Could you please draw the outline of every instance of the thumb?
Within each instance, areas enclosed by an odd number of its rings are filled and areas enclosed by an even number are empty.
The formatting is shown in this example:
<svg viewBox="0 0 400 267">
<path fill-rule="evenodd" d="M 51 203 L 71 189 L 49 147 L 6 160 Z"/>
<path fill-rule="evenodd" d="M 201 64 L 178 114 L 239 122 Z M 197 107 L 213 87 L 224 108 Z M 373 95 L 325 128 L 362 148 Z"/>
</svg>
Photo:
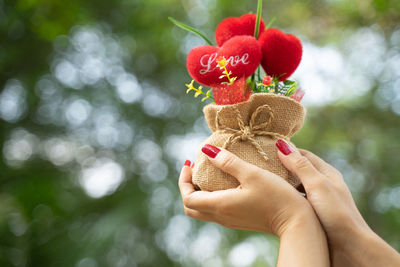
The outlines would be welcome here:
<svg viewBox="0 0 400 267">
<path fill-rule="evenodd" d="M 316 183 L 318 183 L 322 180 L 324 180 L 324 175 L 317 170 L 311 162 L 307 158 L 300 154 L 300 152 L 291 147 L 291 146 L 281 139 L 279 139 L 276 143 L 278 150 L 278 156 L 283 165 L 298 178 L 303 184 L 306 190 Z"/>
</svg>

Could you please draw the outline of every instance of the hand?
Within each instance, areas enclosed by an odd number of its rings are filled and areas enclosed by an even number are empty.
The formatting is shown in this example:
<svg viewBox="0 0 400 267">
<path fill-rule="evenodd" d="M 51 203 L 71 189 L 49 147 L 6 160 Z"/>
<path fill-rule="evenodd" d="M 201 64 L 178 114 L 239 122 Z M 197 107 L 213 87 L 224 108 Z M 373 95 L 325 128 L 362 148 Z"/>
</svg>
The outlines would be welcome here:
<svg viewBox="0 0 400 267">
<path fill-rule="evenodd" d="M 350 192 L 346 185 L 340 172 L 330 165 L 309 151 L 303 150 L 295 150 L 282 140 L 278 140 L 277 145 L 282 152 L 278 152 L 278 156 L 285 167 L 301 180 L 307 194 L 307 198 L 314 209 L 326 232 L 330 246 L 332 262 L 334 266 L 400 266 L 400 257 L 398 253 L 388 245 L 370 229 L 357 208 Z"/>
<path fill-rule="evenodd" d="M 242 160 L 233 154 L 223 149 L 213 158 L 209 157 L 210 162 L 219 168 L 237 178 L 241 185 L 237 188 L 219 191 L 210 192 L 202 191 L 196 191 L 191 181 L 192 171 L 190 167 L 185 166 L 182 170 L 179 181 L 179 185 L 183 201 L 185 211 L 187 215 L 200 220 L 216 222 L 227 227 L 232 228 L 250 230 L 271 233 L 280 236 L 289 225 L 295 224 L 306 216 L 313 213 L 312 208 L 304 197 L 285 181 L 276 175 L 266 170 L 257 167 Z"/>
<path fill-rule="evenodd" d="M 202 149 L 209 157 L 210 162 L 219 168 L 237 178 L 240 184 L 237 188 L 212 192 L 196 191 L 191 180 L 192 172 L 189 161 L 183 168 L 179 180 L 179 184 L 186 214 L 200 220 L 216 222 L 227 227 L 271 233 L 280 237 L 280 246 L 277 266 L 329 266 L 329 257 L 326 236 L 312 208 L 304 197 L 284 180 L 271 172 L 261 169 L 242 160 L 226 150 L 207 145 Z"/>
<path fill-rule="evenodd" d="M 330 165 L 309 151 L 303 150 L 296 151 L 283 141 L 279 139 L 277 147 L 288 146 L 282 149 L 288 156 L 278 150 L 278 155 L 284 166 L 300 179 L 306 191 L 308 200 L 316 212 L 328 235 L 331 245 L 341 245 L 348 239 L 348 232 L 354 231 L 354 229 L 370 229 L 359 212 L 356 206 L 349 190 L 346 185 L 340 172 Z"/>
</svg>

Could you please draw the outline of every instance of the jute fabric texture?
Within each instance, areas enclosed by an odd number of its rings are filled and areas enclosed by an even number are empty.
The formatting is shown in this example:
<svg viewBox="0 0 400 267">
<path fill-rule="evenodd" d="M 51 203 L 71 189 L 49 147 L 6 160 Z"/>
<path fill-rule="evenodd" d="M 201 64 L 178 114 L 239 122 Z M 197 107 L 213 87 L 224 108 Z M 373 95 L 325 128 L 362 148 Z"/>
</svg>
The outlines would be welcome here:
<svg viewBox="0 0 400 267">
<path fill-rule="evenodd" d="M 276 140 L 280 138 L 290 142 L 290 138 L 301 128 L 304 122 L 306 114 L 305 108 L 296 101 L 290 98 L 273 94 L 261 93 L 257 93 L 252 95 L 248 101 L 232 105 L 222 105 L 210 104 L 204 107 L 203 111 L 207 123 L 213 134 L 203 142 L 197 153 L 192 179 L 194 184 L 200 189 L 206 191 L 214 191 L 238 187 L 239 183 L 234 177 L 220 170 L 210 163 L 207 156 L 201 152 L 201 147 L 205 144 L 209 144 L 225 148 L 242 159 L 261 168 L 271 171 L 286 180 L 292 185 L 296 187 L 300 184 L 299 180 L 290 173 L 282 164 L 277 156 L 277 149 L 275 145 Z"/>
</svg>

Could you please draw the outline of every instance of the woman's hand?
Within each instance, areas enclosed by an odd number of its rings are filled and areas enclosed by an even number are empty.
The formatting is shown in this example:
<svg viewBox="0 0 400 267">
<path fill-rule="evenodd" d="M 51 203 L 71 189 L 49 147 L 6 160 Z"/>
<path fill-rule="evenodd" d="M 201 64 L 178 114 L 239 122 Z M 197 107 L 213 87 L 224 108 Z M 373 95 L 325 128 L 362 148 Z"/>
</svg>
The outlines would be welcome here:
<svg viewBox="0 0 400 267">
<path fill-rule="evenodd" d="M 282 140 L 278 140 L 277 145 L 280 151 L 278 155 L 284 166 L 300 179 L 306 191 L 308 200 L 314 209 L 326 232 L 330 246 L 331 254 L 331 258 L 334 266 L 400 266 L 400 255 L 371 230 L 361 215 L 357 208 L 350 192 L 346 185 L 340 172 L 330 165 L 309 151 L 303 150 L 295 150 Z"/>
<path fill-rule="evenodd" d="M 306 199 L 283 179 L 272 173 L 244 161 L 228 151 L 207 144 L 202 150 L 208 155 L 211 163 L 222 170 L 237 178 L 240 184 L 237 188 L 212 192 L 196 191 L 191 181 L 192 171 L 189 166 L 184 166 L 180 175 L 179 184 L 185 211 L 187 215 L 200 220 L 215 222 L 230 228 L 250 230 L 275 234 L 281 238 L 280 252 L 278 262 L 278 266 L 328 266 L 329 258 L 325 234 L 314 212 Z"/>
<path fill-rule="evenodd" d="M 221 151 L 214 158 L 209 157 L 211 163 L 222 170 L 237 178 L 241 185 L 237 188 L 212 192 L 200 191 L 196 191 L 191 180 L 191 168 L 187 167 L 182 169 L 179 183 L 186 214 L 200 220 L 213 221 L 230 228 L 250 230 L 271 233 L 279 236 L 289 225 L 294 224 L 299 220 L 313 212 L 311 207 L 307 200 L 283 179 L 268 171 L 257 167 L 242 160 L 233 154 L 223 149 L 213 148 Z"/>
<path fill-rule="evenodd" d="M 308 200 L 316 212 L 328 235 L 331 245 L 342 245 L 348 238 L 348 233 L 358 229 L 365 230 L 369 228 L 359 212 L 345 183 L 340 172 L 330 165 L 309 151 L 303 150 L 296 151 L 282 140 L 278 140 L 277 145 L 280 150 L 277 154 L 284 166 L 300 179 L 306 191 Z"/>
</svg>

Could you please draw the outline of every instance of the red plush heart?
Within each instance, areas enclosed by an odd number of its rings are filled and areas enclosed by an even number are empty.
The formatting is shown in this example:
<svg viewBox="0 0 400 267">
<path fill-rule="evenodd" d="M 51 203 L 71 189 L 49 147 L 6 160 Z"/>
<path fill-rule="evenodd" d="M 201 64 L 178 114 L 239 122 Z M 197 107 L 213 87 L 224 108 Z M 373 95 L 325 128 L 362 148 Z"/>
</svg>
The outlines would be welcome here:
<svg viewBox="0 0 400 267">
<path fill-rule="evenodd" d="M 220 22 L 216 29 L 215 34 L 216 41 L 218 46 L 222 46 L 228 40 L 235 36 L 245 35 L 254 36 L 255 27 L 256 21 L 256 14 L 246 14 L 240 17 L 233 17 L 227 18 Z M 261 18 L 259 29 L 259 36 L 263 32 L 265 28 L 265 23 Z"/>
<path fill-rule="evenodd" d="M 260 63 L 262 56 L 260 45 L 254 37 L 248 36 L 236 36 L 227 41 L 221 48 L 207 45 L 194 48 L 189 53 L 187 57 L 187 68 L 189 73 L 194 80 L 201 84 L 212 87 L 220 85 L 223 82 L 227 82 L 226 77 L 220 78 L 223 74 L 221 69 L 217 65 L 217 59 L 223 57 L 229 61 L 226 67 L 228 71 L 233 73 L 229 76 L 240 78 L 252 75 Z"/>
<path fill-rule="evenodd" d="M 295 36 L 291 34 L 286 34 L 277 29 L 270 28 L 262 33 L 262 34 L 258 39 L 262 49 L 263 56 L 261 64 L 267 75 L 279 77 L 280 82 L 286 80 L 297 68 L 300 63 L 302 55 L 302 45 L 299 39 Z"/>
</svg>

